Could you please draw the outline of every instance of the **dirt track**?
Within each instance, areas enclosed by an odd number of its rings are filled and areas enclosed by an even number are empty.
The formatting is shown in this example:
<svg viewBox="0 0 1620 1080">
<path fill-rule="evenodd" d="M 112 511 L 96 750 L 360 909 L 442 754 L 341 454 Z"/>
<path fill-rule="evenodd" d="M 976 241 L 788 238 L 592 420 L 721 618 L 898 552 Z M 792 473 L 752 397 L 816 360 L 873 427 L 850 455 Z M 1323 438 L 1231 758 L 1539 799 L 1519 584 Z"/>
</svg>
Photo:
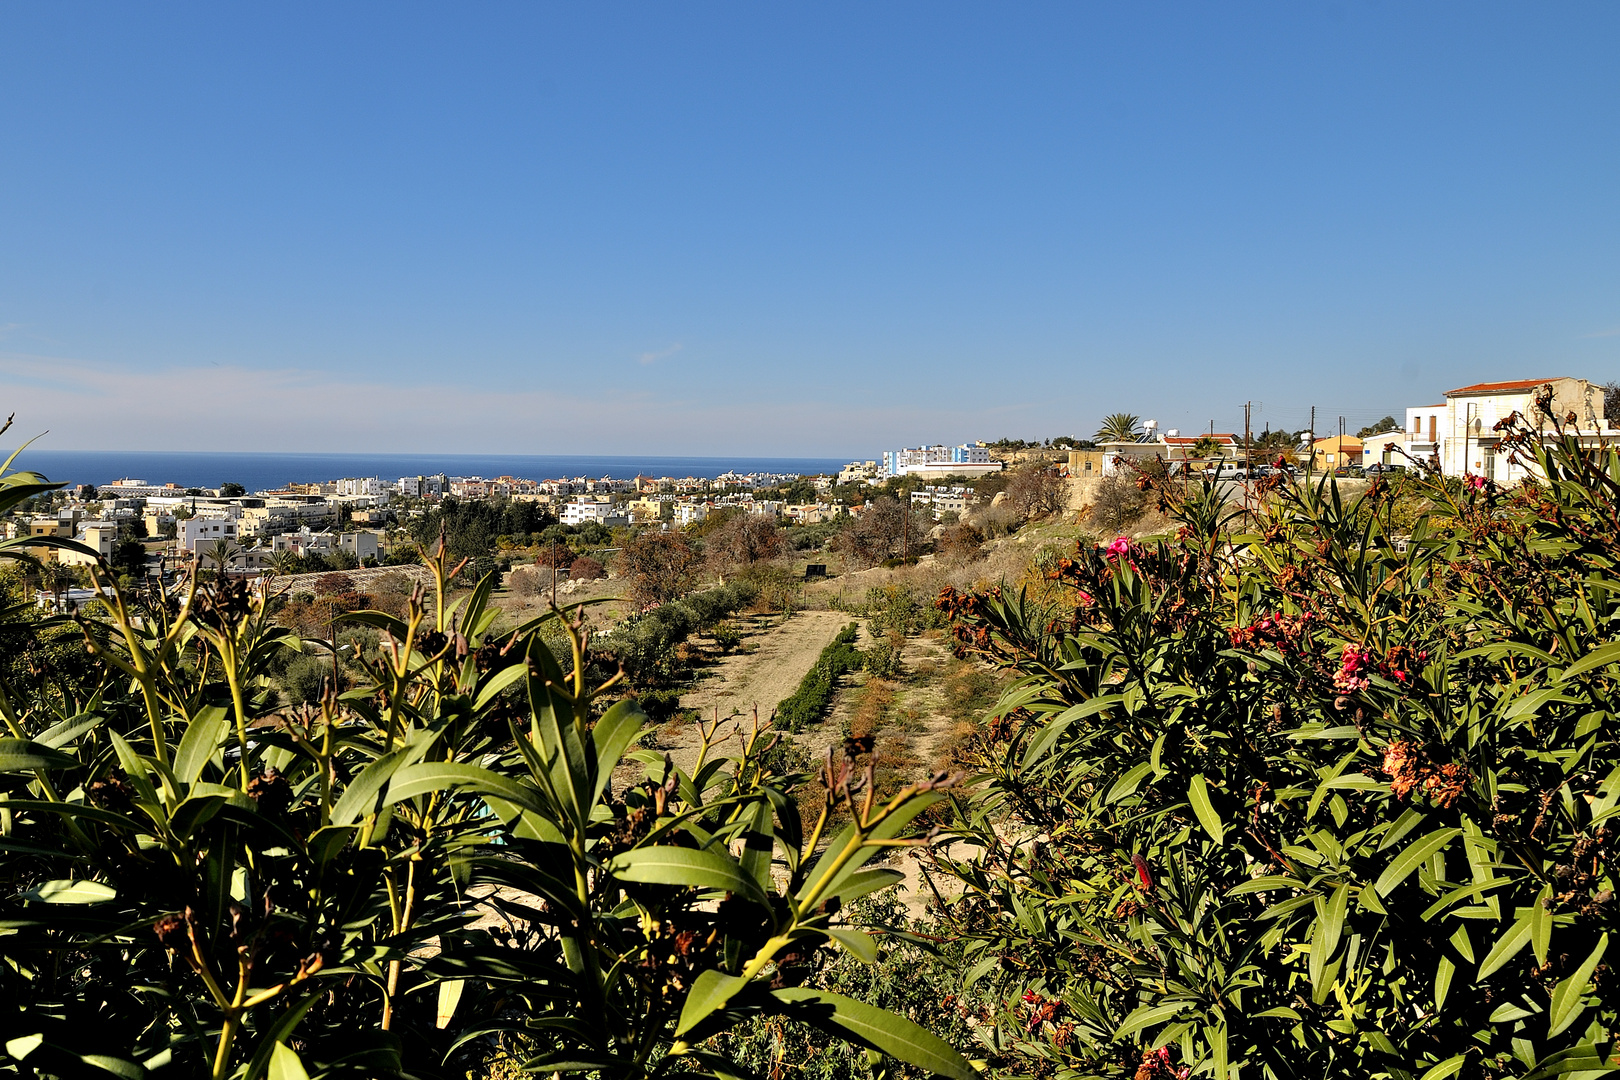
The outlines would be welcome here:
<svg viewBox="0 0 1620 1080">
<path fill-rule="evenodd" d="M 705 674 L 699 686 L 681 698 L 682 708 L 697 709 L 707 718 L 712 717 L 717 706 L 722 718 L 733 712 L 751 715 L 756 705 L 762 718 L 767 717 L 780 701 L 791 695 L 824 649 L 852 618 L 846 613 L 826 611 L 803 611 L 793 615 L 783 624 L 749 639 L 758 646 L 754 651 L 730 655 Z"/>
</svg>

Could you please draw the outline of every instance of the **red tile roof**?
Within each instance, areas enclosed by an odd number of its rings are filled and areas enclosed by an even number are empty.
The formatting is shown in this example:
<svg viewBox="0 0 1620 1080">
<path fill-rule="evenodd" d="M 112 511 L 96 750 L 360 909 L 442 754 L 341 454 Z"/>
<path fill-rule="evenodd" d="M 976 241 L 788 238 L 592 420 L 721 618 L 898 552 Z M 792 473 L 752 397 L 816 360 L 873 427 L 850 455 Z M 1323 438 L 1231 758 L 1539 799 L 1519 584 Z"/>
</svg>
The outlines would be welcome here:
<svg viewBox="0 0 1620 1080">
<path fill-rule="evenodd" d="M 1448 391 L 1446 396 L 1450 397 L 1465 394 L 1480 394 L 1529 390 L 1557 380 L 1555 379 L 1529 379 L 1475 384 Z"/>
</svg>

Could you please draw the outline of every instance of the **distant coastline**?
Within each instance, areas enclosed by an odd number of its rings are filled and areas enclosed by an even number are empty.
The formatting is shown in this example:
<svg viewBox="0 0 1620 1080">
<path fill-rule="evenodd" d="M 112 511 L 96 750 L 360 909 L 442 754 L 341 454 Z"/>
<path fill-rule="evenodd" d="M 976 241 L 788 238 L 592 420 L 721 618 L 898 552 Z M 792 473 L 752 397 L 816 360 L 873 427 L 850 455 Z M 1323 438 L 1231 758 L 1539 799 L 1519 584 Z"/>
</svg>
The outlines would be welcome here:
<svg viewBox="0 0 1620 1080">
<path fill-rule="evenodd" d="M 576 477 L 630 479 L 638 475 L 712 478 L 728 471 L 815 474 L 838 471 L 847 460 L 826 458 L 568 455 L 286 453 L 121 451 L 56 451 L 29 447 L 13 462 L 13 469 L 38 472 L 56 482 L 102 485 L 123 478 L 210 488 L 234 481 L 251 491 L 273 489 L 291 482 L 323 481 L 347 477 L 379 476 L 386 479 L 441 473 L 452 476 L 515 477 L 538 480 Z"/>
</svg>

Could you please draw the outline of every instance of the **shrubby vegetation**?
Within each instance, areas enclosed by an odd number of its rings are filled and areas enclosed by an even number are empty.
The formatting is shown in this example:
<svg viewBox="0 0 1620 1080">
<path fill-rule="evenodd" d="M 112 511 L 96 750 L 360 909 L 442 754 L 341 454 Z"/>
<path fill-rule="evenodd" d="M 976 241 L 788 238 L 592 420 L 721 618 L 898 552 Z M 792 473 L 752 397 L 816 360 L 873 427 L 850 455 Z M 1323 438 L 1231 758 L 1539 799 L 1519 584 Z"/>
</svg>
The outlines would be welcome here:
<svg viewBox="0 0 1620 1080">
<path fill-rule="evenodd" d="M 598 639 L 597 646 L 604 657 L 622 665 L 633 686 L 649 688 L 666 686 L 681 674 L 675 647 L 695 633 L 712 631 L 725 619 L 752 603 L 758 594 L 757 588 L 747 580 L 693 594 L 682 599 L 671 601 L 623 621 Z"/>
<path fill-rule="evenodd" d="M 858 635 L 857 625 L 851 622 L 825 648 L 793 694 L 779 703 L 775 716 L 777 725 L 790 733 L 819 722 L 825 717 L 840 678 L 863 667 L 863 655 L 854 643 Z"/>
<path fill-rule="evenodd" d="M 1417 480 L 1430 509 L 1406 530 L 1403 498 L 1381 483 L 1347 503 L 1332 486 L 1277 486 L 1253 520 L 1225 507 L 1211 484 L 1162 493 L 1182 533 L 1153 545 L 1082 546 L 1051 570 L 1067 602 L 1048 606 L 1007 590 L 942 596 L 962 654 L 986 657 L 1017 676 L 988 727 L 963 754 L 986 778 L 961 806 L 960 833 L 979 848 L 940 863 L 966 890 L 942 911 L 942 931 L 963 948 L 961 992 L 983 1019 L 975 1029 L 995 1069 L 1009 1076 L 1480 1077 L 1594 1075 L 1611 1070 L 1620 1005 L 1608 951 L 1620 911 L 1614 897 L 1620 762 L 1616 709 L 1620 702 L 1619 452 L 1584 452 L 1568 437 L 1544 446 L 1523 429 L 1510 433 L 1519 454 L 1537 459 L 1549 480 L 1504 493 L 1486 480 Z"/>
<path fill-rule="evenodd" d="M 434 590 L 409 600 L 404 616 L 354 611 L 343 618 L 378 635 L 358 686 L 296 709 L 279 708 L 268 670 L 300 643 L 241 582 L 192 580 L 178 593 L 139 597 L 111 591 L 107 618 L 51 622 L 76 632 L 91 665 L 76 686 L 30 677 L 0 687 L 0 922 L 0 1070 L 19 1076 L 448 1077 L 475 1067 L 500 1036 L 530 1072 L 614 1078 L 739 1075 L 718 1037 L 739 1024 L 789 1018 L 959 1080 L 975 1074 L 945 1041 L 903 1018 L 806 982 L 827 947 L 874 959 L 874 940 L 844 916 L 851 902 L 893 882 L 895 873 L 866 865 L 944 796 L 938 784 L 914 785 L 879 805 L 861 797 L 871 773 L 850 756 L 829 758 L 809 834 L 789 793 L 807 779 L 763 767 L 774 734 L 760 731 L 733 761 L 701 759 L 691 774 L 634 745 L 646 714 L 590 678 L 588 629 L 571 611 L 494 636 L 489 578 L 457 603 L 446 603 L 447 554 L 433 559 Z M 49 486 L 25 473 L 0 479 L 0 510 Z M 557 626 L 568 644 L 559 663 L 544 635 Z M 833 836 L 827 826 L 835 809 L 850 823 Z"/>
<path fill-rule="evenodd" d="M 539 536 L 549 528 L 560 527 L 555 516 L 546 508 L 534 502 L 503 499 L 460 500 L 447 496 L 421 516 L 411 520 L 408 533 L 419 546 L 430 547 L 437 543 L 442 529 L 448 552 L 457 559 L 491 555 L 495 551 L 497 539 L 504 536 L 521 546 L 553 539 Z M 606 536 L 595 542 L 606 543 Z"/>
</svg>

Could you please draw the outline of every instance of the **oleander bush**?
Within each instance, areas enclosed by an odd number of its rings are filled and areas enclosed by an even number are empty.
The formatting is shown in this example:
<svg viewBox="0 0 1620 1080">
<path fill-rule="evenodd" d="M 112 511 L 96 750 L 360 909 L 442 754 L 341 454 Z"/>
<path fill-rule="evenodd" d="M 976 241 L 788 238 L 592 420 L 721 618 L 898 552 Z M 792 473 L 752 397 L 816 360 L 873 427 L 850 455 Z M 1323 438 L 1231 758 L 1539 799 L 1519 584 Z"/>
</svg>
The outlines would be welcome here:
<svg viewBox="0 0 1620 1080">
<path fill-rule="evenodd" d="M 1397 1078 L 1598 1076 L 1615 1070 L 1620 994 L 1611 946 L 1620 831 L 1620 454 L 1558 431 L 1544 438 L 1513 419 L 1503 437 L 1546 478 L 1505 492 L 1482 478 L 1417 477 L 1399 494 L 1381 482 L 1349 501 L 1332 485 L 1259 484 L 1247 513 L 1200 482 L 1157 492 L 1181 532 L 1156 544 L 1082 545 L 1050 570 L 1067 599 L 1045 606 L 1009 589 L 942 595 L 960 654 L 986 657 L 1015 675 L 983 737 L 964 750 L 985 781 L 958 799 L 958 836 L 971 841 L 938 865 L 961 889 L 941 914 L 963 954 L 960 990 L 980 1019 L 975 1031 L 998 1075 L 1025 1077 Z"/>
<path fill-rule="evenodd" d="M 790 792 L 808 777 L 767 768 L 777 736 L 757 730 L 733 758 L 705 752 L 689 772 L 635 745 L 647 717 L 633 700 L 616 700 L 619 677 L 591 682 L 588 629 L 575 608 L 494 637 L 493 574 L 454 603 L 445 594 L 458 571 L 441 550 L 428 560 L 436 588 L 412 597 L 403 617 L 363 610 L 342 617 L 380 635 L 353 686 L 283 708 L 267 674 L 300 640 L 271 621 L 262 597 L 242 582 L 186 580 L 177 590 L 137 596 L 118 591 L 101 568 L 109 614 L 50 623 L 75 634 L 90 674 L 69 686 L 0 684 L 0 689 L 0 1075 L 50 1077 L 457 1077 L 504 1046 L 531 1073 L 625 1080 L 673 1075 L 741 1077 L 715 1038 L 741 1022 L 781 1016 L 940 1075 L 968 1079 L 973 1071 L 947 1043 L 909 1020 L 804 981 L 828 948 L 873 961 L 874 939 L 845 915 L 851 903 L 899 878 L 870 860 L 907 840 L 914 817 L 944 797 L 945 782 L 916 784 L 883 803 L 869 799 L 870 765 L 829 755 L 820 814 L 806 832 Z M 56 486 L 32 474 L 0 475 L 0 511 Z M 545 643 L 561 624 L 562 659 Z M 22 545 L 4 542 L 0 555 L 23 557 Z"/>
</svg>

